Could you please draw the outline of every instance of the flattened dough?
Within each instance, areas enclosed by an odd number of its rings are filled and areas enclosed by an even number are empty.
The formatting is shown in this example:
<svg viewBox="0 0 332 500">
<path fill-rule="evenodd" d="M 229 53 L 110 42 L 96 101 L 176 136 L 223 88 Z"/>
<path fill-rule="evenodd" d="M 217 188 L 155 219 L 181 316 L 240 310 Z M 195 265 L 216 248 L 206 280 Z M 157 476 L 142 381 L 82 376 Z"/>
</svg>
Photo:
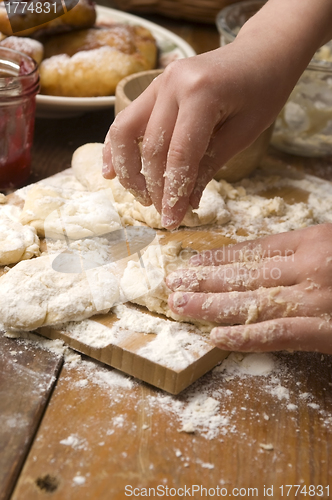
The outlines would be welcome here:
<svg viewBox="0 0 332 500">
<path fill-rule="evenodd" d="M 125 225 L 134 225 L 137 221 L 145 223 L 151 227 L 160 229 L 162 228 L 160 215 L 153 205 L 145 207 L 138 202 L 131 193 L 124 189 L 117 179 L 111 180 L 107 180 L 102 177 L 102 154 L 103 144 L 97 143 L 90 143 L 82 146 L 75 151 L 72 160 L 72 168 L 77 179 L 90 191 L 95 191 L 105 189 L 111 187 L 112 189 L 115 202 L 115 206 Z M 220 193 L 221 187 L 217 181 L 212 180 L 207 186 L 204 192 L 198 210 L 189 209 L 181 224 L 182 226 L 191 227 L 196 227 L 209 224 L 224 224 L 230 220 L 230 214 L 226 207 L 223 197 Z"/>
<path fill-rule="evenodd" d="M 24 226 L 20 223 L 13 220 L 3 213 L 1 211 L 0 216 L 0 265 L 7 265 L 16 263 L 22 260 L 30 259 L 31 257 L 39 255 L 39 238 L 37 237 L 35 229 L 30 227 Z"/>
<path fill-rule="evenodd" d="M 35 228 L 39 236 L 44 237 L 45 235 L 51 238 L 63 238 L 64 230 L 69 238 L 73 239 L 77 239 L 99 235 L 108 233 L 121 227 L 120 218 L 112 202 L 113 195 L 111 190 L 105 190 L 93 193 L 84 191 L 75 191 L 47 185 L 37 184 L 28 191 L 23 210 L 20 220 L 22 224 L 29 225 Z"/>
<path fill-rule="evenodd" d="M 114 264 L 110 264 L 81 273 L 62 273 L 53 270 L 49 256 L 43 256 L 29 261 L 22 261 L 0 278 L 0 301 L 1 321 L 6 329 L 18 329 L 30 331 L 42 326 L 58 324 L 72 320 L 79 321 L 87 318 L 97 313 L 106 313 L 119 298 L 119 289 L 118 282 L 113 273 Z"/>
</svg>

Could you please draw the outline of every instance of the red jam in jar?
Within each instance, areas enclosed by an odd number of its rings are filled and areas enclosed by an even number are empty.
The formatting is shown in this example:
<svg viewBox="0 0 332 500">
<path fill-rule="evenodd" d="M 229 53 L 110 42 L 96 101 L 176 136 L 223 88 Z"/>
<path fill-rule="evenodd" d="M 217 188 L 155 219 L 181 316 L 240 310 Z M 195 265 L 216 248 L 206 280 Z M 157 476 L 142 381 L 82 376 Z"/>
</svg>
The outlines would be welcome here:
<svg viewBox="0 0 332 500">
<path fill-rule="evenodd" d="M 35 99 L 39 89 L 39 76 L 36 62 L 25 54 L 0 46 L 0 190 L 11 190 L 23 186 L 29 177 L 31 160 L 31 150 L 33 138 L 35 115 Z"/>
</svg>

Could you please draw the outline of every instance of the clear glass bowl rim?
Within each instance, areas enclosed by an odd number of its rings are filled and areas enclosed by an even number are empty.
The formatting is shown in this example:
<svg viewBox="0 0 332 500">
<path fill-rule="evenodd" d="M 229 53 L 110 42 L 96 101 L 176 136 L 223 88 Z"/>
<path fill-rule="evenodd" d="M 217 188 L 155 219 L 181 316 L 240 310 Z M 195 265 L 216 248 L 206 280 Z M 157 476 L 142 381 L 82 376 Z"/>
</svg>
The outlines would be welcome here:
<svg viewBox="0 0 332 500">
<path fill-rule="evenodd" d="M 243 1 L 236 2 L 225 7 L 217 14 L 216 21 L 216 25 L 220 35 L 226 35 L 231 43 L 236 37 L 236 33 L 234 33 L 227 23 L 227 18 L 230 13 L 235 9 L 239 9 L 243 8 L 244 13 L 247 10 L 253 10 L 256 6 L 258 11 L 266 2 L 265 0 L 241 0 Z M 309 64 L 306 70 L 313 70 L 314 71 L 332 73 L 332 62 L 328 61 L 322 61 L 312 60 Z"/>
</svg>

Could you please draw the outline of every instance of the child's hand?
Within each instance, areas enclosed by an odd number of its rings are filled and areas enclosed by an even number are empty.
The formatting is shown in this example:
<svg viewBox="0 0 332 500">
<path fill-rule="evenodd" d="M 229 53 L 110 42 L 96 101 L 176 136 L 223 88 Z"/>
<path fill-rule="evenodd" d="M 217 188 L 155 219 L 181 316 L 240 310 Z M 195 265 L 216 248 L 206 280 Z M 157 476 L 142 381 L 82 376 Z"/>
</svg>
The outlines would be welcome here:
<svg viewBox="0 0 332 500">
<path fill-rule="evenodd" d="M 228 350 L 251 351 L 272 351 L 288 349 L 332 353 L 332 224 L 324 224 L 288 233 L 283 233 L 201 254 L 192 258 L 190 263 L 193 267 L 173 273 L 167 277 L 167 285 L 175 292 L 169 298 L 169 305 L 175 313 L 191 317 L 233 326 L 215 327 L 211 333 L 211 339 L 218 347 Z"/>
<path fill-rule="evenodd" d="M 117 116 L 106 138 L 104 151 L 105 177 L 111 178 L 116 175 L 123 186 L 133 192 L 143 204 L 148 205 L 152 202 L 162 215 L 162 226 L 171 229 L 177 227 L 183 219 L 189 204 L 194 208 L 198 207 L 202 191 L 218 170 L 235 154 L 249 145 L 271 124 L 287 96 L 284 88 L 278 81 L 280 70 L 268 60 L 263 73 L 257 69 L 262 63 L 260 53 L 250 54 L 249 46 L 243 47 L 241 43 L 235 42 L 225 47 L 199 56 L 180 60 L 167 67 L 163 74 L 156 78 L 144 93 Z M 139 144 L 142 140 L 141 151 Z"/>
<path fill-rule="evenodd" d="M 149 87 L 146 91 L 127 108 L 117 116 L 105 140 L 104 157 L 104 177 L 111 178 L 117 175 L 122 185 L 133 192 L 144 205 L 153 203 L 162 216 L 162 225 L 169 229 L 177 228 L 184 216 L 189 204 L 197 209 L 203 189 L 216 172 L 233 156 L 251 144 L 274 120 L 317 48 L 332 36 L 332 0 L 269 0 L 241 29 L 234 42 L 226 46 L 204 54 L 172 63 Z M 139 146 L 142 141 L 142 152 Z"/>
</svg>

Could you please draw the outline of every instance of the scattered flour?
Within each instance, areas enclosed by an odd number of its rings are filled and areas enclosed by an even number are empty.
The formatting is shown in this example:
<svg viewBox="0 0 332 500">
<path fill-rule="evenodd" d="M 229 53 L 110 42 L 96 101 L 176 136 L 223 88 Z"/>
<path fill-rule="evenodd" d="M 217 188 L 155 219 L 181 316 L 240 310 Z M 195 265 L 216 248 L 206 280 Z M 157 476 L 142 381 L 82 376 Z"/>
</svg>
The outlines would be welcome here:
<svg viewBox="0 0 332 500">
<path fill-rule="evenodd" d="M 110 415 L 109 428 L 105 435 L 113 435 L 119 428 L 136 432 L 137 425 L 125 410 L 144 404 L 147 418 L 156 411 L 169 416 L 169 425 L 174 426 L 178 431 L 202 437 L 208 440 L 217 439 L 221 442 L 230 436 L 250 443 L 250 435 L 240 433 L 238 423 L 239 419 L 247 420 L 248 425 L 268 425 L 274 421 L 276 412 L 281 408 L 289 413 L 290 420 L 296 423 L 300 408 L 308 407 L 311 411 L 315 411 L 321 420 L 322 425 L 329 427 L 331 423 L 331 416 L 321 407 L 320 402 L 313 393 L 301 391 L 300 383 L 294 384 L 294 378 L 299 369 L 299 364 L 288 365 L 294 359 L 292 355 L 279 353 L 273 354 L 232 354 L 215 369 L 197 381 L 176 397 L 158 390 L 148 391 L 141 400 L 142 383 L 118 371 L 97 362 L 83 359 L 71 350 L 65 347 L 61 341 L 50 341 L 24 332 L 24 338 L 19 339 L 13 353 L 33 342 L 57 354 L 65 355 L 68 381 L 72 380 L 75 387 L 84 394 L 85 389 L 92 385 L 100 388 L 105 397 L 109 396 L 107 404 L 111 407 L 121 402 L 125 402 L 123 413 Z M 61 444 L 77 450 L 86 449 L 87 442 L 73 431 L 61 439 Z M 187 457 L 185 449 L 174 448 L 174 454 L 185 468 L 190 465 L 191 459 Z M 251 442 L 264 451 L 272 451 L 278 447 L 268 439 L 261 443 Z M 260 412 L 250 403 L 249 394 L 259 401 L 264 401 Z M 206 461 L 196 462 L 203 468 L 212 469 L 213 465 Z M 151 425 L 148 419 L 138 428 L 149 429 Z M 71 360 L 72 355 L 76 357 L 75 362 Z M 249 389 L 255 387 L 254 393 Z M 239 400 L 239 389 L 242 396 Z"/>
<path fill-rule="evenodd" d="M 84 476 L 75 476 L 73 479 L 73 483 L 76 485 L 83 485 L 85 483 L 86 479 Z"/>
<path fill-rule="evenodd" d="M 184 369 L 211 349 L 211 344 L 198 328 L 186 323 L 181 323 L 152 316 L 134 308 L 121 304 L 113 309 L 118 319 L 110 328 L 92 320 L 84 320 L 80 322 L 71 322 L 61 325 L 57 329 L 67 333 L 70 337 L 94 348 L 103 348 L 111 344 L 118 345 L 133 331 L 149 334 L 156 334 L 154 338 L 148 339 L 146 344 L 137 351 L 138 355 L 172 369 L 177 370 Z"/>
<path fill-rule="evenodd" d="M 229 375 L 239 375 L 243 374 L 257 376 L 266 376 L 272 373 L 276 368 L 277 361 L 274 355 L 262 353 L 245 354 L 239 353 L 231 353 L 223 362 L 221 365 L 215 368 L 215 372 L 225 372 Z"/>
<path fill-rule="evenodd" d="M 189 324 L 166 320 L 152 316 L 122 305 L 114 309 L 120 320 L 115 324 L 115 328 L 127 329 L 137 331 L 148 334 L 156 334 L 155 338 L 137 351 L 137 354 L 152 361 L 176 370 L 180 370 L 185 368 L 212 348 L 200 330 Z"/>
<path fill-rule="evenodd" d="M 77 450 L 84 449 L 86 446 L 86 441 L 80 438 L 76 435 L 71 435 L 66 438 L 60 441 L 60 444 L 67 446 L 69 446 Z"/>
</svg>

